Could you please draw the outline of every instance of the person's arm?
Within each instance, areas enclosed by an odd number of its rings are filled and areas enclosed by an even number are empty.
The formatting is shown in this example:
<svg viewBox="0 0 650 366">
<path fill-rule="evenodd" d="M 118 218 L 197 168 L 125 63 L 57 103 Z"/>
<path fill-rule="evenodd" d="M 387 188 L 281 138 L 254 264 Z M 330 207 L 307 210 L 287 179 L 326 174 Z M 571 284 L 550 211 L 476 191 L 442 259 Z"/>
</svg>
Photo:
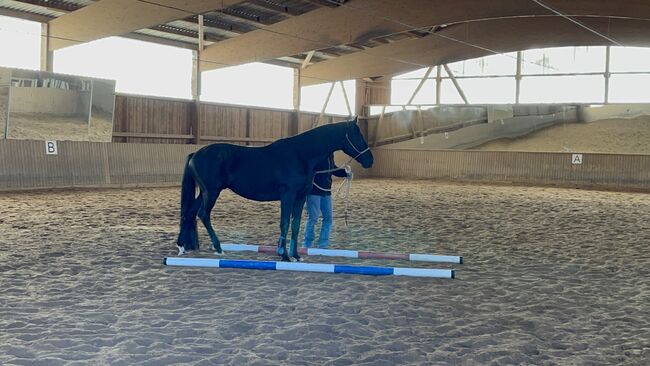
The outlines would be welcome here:
<svg viewBox="0 0 650 366">
<path fill-rule="evenodd" d="M 332 169 L 337 169 L 332 172 L 332 174 L 338 177 L 344 178 L 349 177 L 347 178 L 351 178 L 351 171 L 349 174 L 345 167 L 338 167 L 335 165 L 333 156 L 330 156 L 328 163 Z"/>
<path fill-rule="evenodd" d="M 337 170 L 333 171 L 332 174 L 338 177 L 344 178 L 347 177 L 347 173 L 343 167 L 338 167 Z"/>
</svg>

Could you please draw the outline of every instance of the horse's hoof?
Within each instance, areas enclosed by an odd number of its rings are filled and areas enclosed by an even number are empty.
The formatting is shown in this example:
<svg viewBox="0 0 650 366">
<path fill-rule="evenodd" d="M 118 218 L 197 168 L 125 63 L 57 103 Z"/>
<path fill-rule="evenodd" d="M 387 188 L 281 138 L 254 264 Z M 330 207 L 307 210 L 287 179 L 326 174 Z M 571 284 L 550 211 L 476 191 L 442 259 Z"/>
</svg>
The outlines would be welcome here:
<svg viewBox="0 0 650 366">
<path fill-rule="evenodd" d="M 296 262 L 302 262 L 302 258 L 299 256 L 293 256 L 293 258 L 294 258 Z"/>
<path fill-rule="evenodd" d="M 179 251 L 178 256 L 181 256 L 185 254 L 186 252 L 184 248 L 185 247 L 177 246 Z"/>
<path fill-rule="evenodd" d="M 223 251 L 219 252 L 220 251 L 216 251 L 213 253 L 217 256 L 221 256 L 223 255 Z"/>
</svg>

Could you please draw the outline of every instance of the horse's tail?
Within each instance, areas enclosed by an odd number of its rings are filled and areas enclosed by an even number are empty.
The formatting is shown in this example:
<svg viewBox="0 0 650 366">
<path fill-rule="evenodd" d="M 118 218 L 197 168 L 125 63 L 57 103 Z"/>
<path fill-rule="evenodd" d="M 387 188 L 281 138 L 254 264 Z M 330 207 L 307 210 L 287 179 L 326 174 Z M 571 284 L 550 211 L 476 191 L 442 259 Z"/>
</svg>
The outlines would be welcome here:
<svg viewBox="0 0 650 366">
<path fill-rule="evenodd" d="M 199 248 L 198 236 L 196 218 L 198 210 L 197 203 L 198 198 L 195 198 L 196 188 L 196 183 L 193 177 L 192 170 L 190 162 L 194 155 L 194 152 L 187 156 L 182 180 L 181 195 L 180 220 L 180 230 L 177 242 L 179 249 L 183 248 L 186 250 L 195 250 Z"/>
</svg>

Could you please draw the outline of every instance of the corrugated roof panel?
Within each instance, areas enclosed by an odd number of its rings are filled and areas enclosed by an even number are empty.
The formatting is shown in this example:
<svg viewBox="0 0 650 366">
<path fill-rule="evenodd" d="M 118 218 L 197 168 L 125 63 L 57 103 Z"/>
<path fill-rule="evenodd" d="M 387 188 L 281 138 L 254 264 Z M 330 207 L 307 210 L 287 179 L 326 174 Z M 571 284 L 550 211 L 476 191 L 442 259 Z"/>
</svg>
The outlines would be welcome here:
<svg viewBox="0 0 650 366">
<path fill-rule="evenodd" d="M 0 0 L 0 8 L 4 8 L 6 9 L 34 14 L 52 17 L 56 17 L 60 16 L 64 14 L 64 12 L 57 11 L 52 9 L 46 8 L 40 6 L 29 4 L 24 3 L 12 0 Z"/>
</svg>

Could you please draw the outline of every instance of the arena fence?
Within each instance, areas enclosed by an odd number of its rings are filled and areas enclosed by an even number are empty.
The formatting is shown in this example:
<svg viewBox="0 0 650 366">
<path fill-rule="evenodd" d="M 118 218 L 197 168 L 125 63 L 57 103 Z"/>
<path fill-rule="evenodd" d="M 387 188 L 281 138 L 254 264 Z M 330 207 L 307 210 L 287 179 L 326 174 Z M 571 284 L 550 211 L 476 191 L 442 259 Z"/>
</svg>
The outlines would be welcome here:
<svg viewBox="0 0 650 366">
<path fill-rule="evenodd" d="M 487 182 L 509 182 L 525 184 L 650 191 L 650 155 L 594 154 L 482 151 L 382 149 L 373 149 L 375 164 L 370 170 L 364 170 L 355 164 L 356 177 L 428 179 Z M 55 154 L 48 154 L 46 141 L 0 140 L 0 190 L 10 190 L 75 187 L 110 187 L 152 185 L 179 185 L 186 155 L 201 147 L 197 145 L 165 144 L 106 143 L 58 141 Z M 336 157 L 340 164 L 348 159 L 341 154 Z"/>
<path fill-rule="evenodd" d="M 0 190 L 13 190 L 43 188 L 126 186 L 179 184 L 186 156 L 201 146 L 195 145 L 108 143 L 60 141 L 56 143 L 56 154 L 48 154 L 46 142 L 42 141 L 12 140 L 0 140 Z"/>
<path fill-rule="evenodd" d="M 536 185 L 554 185 L 568 187 L 596 188 L 620 190 L 635 190 L 650 191 L 650 155 L 638 155 L 587 153 L 581 154 L 565 153 L 492 151 L 458 150 L 419 150 L 378 148 L 373 150 L 375 162 L 369 173 L 370 177 L 388 178 L 433 179 L 460 181 L 501 182 Z"/>
</svg>

